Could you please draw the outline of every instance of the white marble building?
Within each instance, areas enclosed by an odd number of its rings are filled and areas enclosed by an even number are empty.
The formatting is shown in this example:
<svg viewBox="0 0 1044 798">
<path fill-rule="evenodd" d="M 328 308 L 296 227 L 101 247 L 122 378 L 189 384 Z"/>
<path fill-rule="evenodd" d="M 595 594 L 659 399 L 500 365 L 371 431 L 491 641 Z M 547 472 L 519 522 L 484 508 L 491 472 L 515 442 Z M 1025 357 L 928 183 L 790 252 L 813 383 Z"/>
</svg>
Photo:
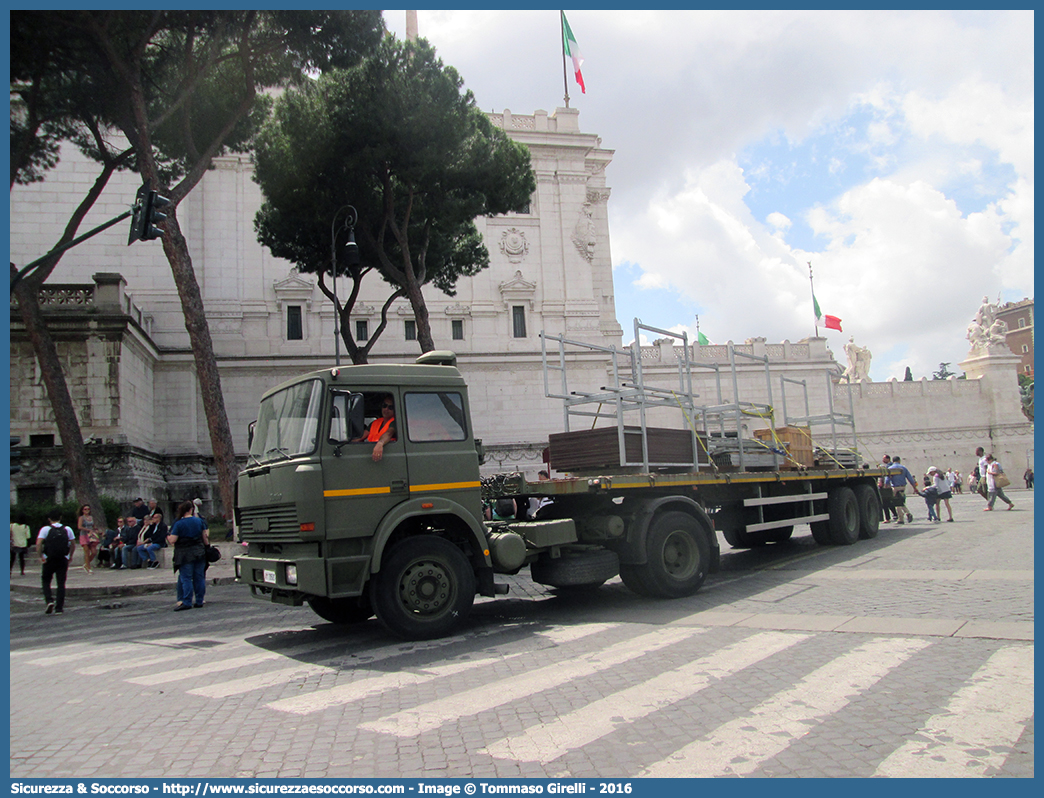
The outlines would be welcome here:
<svg viewBox="0 0 1044 798">
<path fill-rule="evenodd" d="M 528 212 L 478 220 L 491 260 L 489 269 L 459 282 L 456 297 L 425 289 L 436 346 L 455 350 L 470 389 L 476 435 L 484 440 L 488 455 L 485 471 L 520 469 L 535 475 L 549 434 L 565 428 L 560 401 L 545 397 L 539 331 L 600 347 L 619 347 L 633 337 L 616 320 L 608 223 L 606 170 L 614 156 L 595 134 L 581 132 L 577 110 L 560 108 L 552 114 L 490 114 L 494 122 L 530 149 L 537 185 Z M 189 496 L 215 497 L 208 435 L 180 303 L 159 243 L 127 244 L 122 224 L 69 251 L 47 283 L 43 298 L 102 492 L 124 500 L 148 494 L 170 504 Z M 288 262 L 273 257 L 254 239 L 253 216 L 262 199 L 247 156 L 223 156 L 178 209 L 208 314 L 237 452 L 245 458 L 247 428 L 261 393 L 292 375 L 334 364 L 334 310 L 309 275 L 297 274 Z M 866 460 L 898 451 L 916 472 L 932 464 L 969 469 L 975 445 L 989 446 L 1019 474 L 1032 457 L 1032 427 L 1019 414 L 1015 357 L 996 354 L 964 364 L 971 381 L 853 385 L 856 421 Z M 11 432 L 30 446 L 12 486 L 12 499 L 62 500 L 69 490 L 52 413 L 18 315 L 11 315 Z M 16 188 L 11 195 L 11 260 L 19 265 L 32 261 L 52 245 L 97 172 L 94 165 L 68 149 L 45 182 Z M 773 378 L 766 388 L 763 366 L 743 361 L 737 370 L 740 399 L 775 404 L 777 423 L 783 418 L 779 376 L 808 381 L 811 414 L 826 412 L 831 381 L 841 371 L 824 338 L 774 344 L 752 337 L 736 350 L 769 357 Z M 389 326 L 371 352 L 370 361 L 410 362 L 420 350 L 407 336 L 413 312 L 404 299 L 392 307 Z M 117 175 L 81 228 L 87 230 L 127 210 L 139 185 L 134 174 Z M 592 352 L 571 359 L 569 380 L 572 389 L 597 390 L 609 380 L 608 356 Z M 351 324 L 374 330 L 388 288 L 374 275 L 366 281 Z M 647 379 L 669 381 L 677 370 L 674 347 L 664 341 L 640 350 Z M 727 362 L 726 346 L 693 347 L 692 359 L 706 364 Z M 716 400 L 710 373 L 703 371 L 696 388 L 709 404 Z M 848 413 L 846 385 L 835 387 L 835 410 Z M 802 415 L 801 399 L 788 388 L 787 413 Z M 672 427 L 684 423 L 676 417 L 661 422 Z"/>
</svg>

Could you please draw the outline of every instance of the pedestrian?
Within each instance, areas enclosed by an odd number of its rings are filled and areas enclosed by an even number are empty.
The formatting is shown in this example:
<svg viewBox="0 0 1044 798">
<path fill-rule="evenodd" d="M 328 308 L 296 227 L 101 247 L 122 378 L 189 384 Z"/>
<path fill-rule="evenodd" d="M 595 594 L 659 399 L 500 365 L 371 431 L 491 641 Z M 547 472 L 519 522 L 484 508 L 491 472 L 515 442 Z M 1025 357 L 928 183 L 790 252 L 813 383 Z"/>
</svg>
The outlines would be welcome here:
<svg viewBox="0 0 1044 798">
<path fill-rule="evenodd" d="M 1008 504 L 1008 510 L 1014 509 L 1014 503 L 1003 493 L 1003 487 L 1011 483 L 1004 474 L 1000 463 L 991 454 L 987 454 L 986 459 L 987 463 L 986 474 L 986 479 L 988 494 L 988 503 L 984 511 L 992 511 L 995 500 L 999 497 Z"/>
<path fill-rule="evenodd" d="M 881 499 L 881 507 L 883 515 L 883 520 L 886 522 L 897 520 L 898 516 L 895 509 L 894 498 L 894 492 L 891 487 L 889 477 L 886 476 L 878 479 L 878 486 Z M 891 459 L 889 455 L 885 454 L 882 459 L 882 465 L 887 469 L 891 464 Z"/>
<path fill-rule="evenodd" d="M 201 519 L 194 515 L 194 505 L 192 501 L 181 502 L 177 509 L 177 519 L 171 528 L 166 541 L 174 547 L 173 564 L 178 573 L 177 601 L 173 610 L 178 611 L 202 607 L 204 603 L 205 591 L 206 547 L 209 543 L 208 531 Z"/>
<path fill-rule="evenodd" d="M 1034 473 L 1031 467 L 1027 467 L 1026 471 L 1024 473 L 1024 478 L 1027 490 L 1033 488 Z"/>
<path fill-rule="evenodd" d="M 141 497 L 139 497 L 134 500 L 131 514 L 137 521 L 137 525 L 142 525 L 146 517 L 151 514 L 148 508 Z"/>
<path fill-rule="evenodd" d="M 61 523 L 61 512 L 57 507 L 48 512 L 48 524 L 40 529 L 36 541 L 36 550 L 42 561 L 41 577 L 43 593 L 46 605 L 45 614 L 62 614 L 64 607 L 65 589 L 68 567 L 75 549 L 76 537 L 71 529 Z M 56 581 L 56 594 L 52 600 L 51 584 L 52 576 Z"/>
<path fill-rule="evenodd" d="M 916 481 L 910 472 L 901 462 L 901 457 L 897 455 L 892 458 L 892 462 L 889 468 L 890 480 L 894 494 L 895 508 L 898 515 L 898 524 L 904 524 L 904 519 L 909 522 L 913 522 L 913 516 L 905 507 L 905 487 L 908 483 L 913 489 L 915 494 L 920 495 Z"/>
<path fill-rule="evenodd" d="M 162 511 L 157 507 L 147 520 L 147 524 L 138 535 L 138 543 L 135 549 L 137 556 L 146 568 L 157 570 L 160 566 L 156 552 L 165 547 L 168 529 L 163 520 Z"/>
<path fill-rule="evenodd" d="M 20 565 L 20 575 L 25 576 L 25 561 L 31 530 L 25 522 L 25 516 L 20 512 L 12 512 L 12 522 L 10 526 L 11 544 L 10 570 L 13 574 L 13 567 L 17 558 Z"/>
<path fill-rule="evenodd" d="M 953 522 L 952 508 L 949 501 L 952 495 L 951 483 L 947 476 L 931 465 L 927 473 L 932 476 L 935 490 L 937 495 L 936 500 L 935 512 L 937 521 L 941 521 L 940 505 L 944 503 L 948 512 L 948 517 L 947 522 Z"/>
<path fill-rule="evenodd" d="M 115 528 L 106 529 L 101 542 L 97 555 L 97 567 L 102 567 L 108 564 L 110 568 L 115 567 L 115 558 L 114 553 L 116 541 L 119 535 L 119 531 L 123 524 L 123 517 L 117 518 Z"/>
<path fill-rule="evenodd" d="M 88 574 L 93 573 L 93 562 L 97 554 L 101 538 L 94 521 L 89 504 L 83 504 L 78 511 L 77 524 L 80 545 L 84 552 L 84 563 L 82 567 Z"/>
<path fill-rule="evenodd" d="M 987 498 L 988 492 L 988 485 L 986 477 L 987 471 L 987 458 L 986 453 L 983 447 L 977 447 L 976 454 L 978 458 L 977 467 L 978 472 L 977 477 L 978 480 L 976 490 L 983 498 Z"/>
</svg>

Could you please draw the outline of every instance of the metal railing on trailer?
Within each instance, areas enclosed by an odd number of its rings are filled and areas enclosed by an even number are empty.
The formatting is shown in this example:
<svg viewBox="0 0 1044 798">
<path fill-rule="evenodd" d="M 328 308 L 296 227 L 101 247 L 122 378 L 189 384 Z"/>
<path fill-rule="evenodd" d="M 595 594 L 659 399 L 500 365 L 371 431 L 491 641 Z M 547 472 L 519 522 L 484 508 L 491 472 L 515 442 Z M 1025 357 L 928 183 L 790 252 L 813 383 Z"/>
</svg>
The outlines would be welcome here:
<svg viewBox="0 0 1044 798">
<path fill-rule="evenodd" d="M 696 363 L 691 358 L 687 335 L 649 326 L 634 319 L 634 344 L 624 350 L 571 340 L 562 335 L 540 334 L 545 396 L 563 400 L 563 430 L 571 432 L 571 419 L 578 417 L 592 418 L 592 428 L 602 419 L 612 419 L 616 426 L 621 466 L 640 466 L 647 472 L 653 467 L 684 467 L 696 470 L 717 470 L 713 455 L 730 456 L 733 450 L 737 456 L 736 468 L 741 471 L 754 464 L 778 469 L 785 457 L 778 449 L 743 439 L 743 420 L 751 416 L 761 417 L 774 429 L 771 382 L 768 358 L 736 351 L 730 341 L 728 351 L 734 401 L 723 400 L 720 365 Z M 654 461 L 650 456 L 647 411 L 655 406 L 680 410 L 692 440 L 693 462 Z M 642 331 L 681 340 L 681 356 L 677 358 L 678 389 L 656 387 L 647 383 L 642 361 L 640 343 Z M 576 352 L 602 352 L 610 355 L 611 384 L 595 392 L 569 390 L 566 347 L 574 347 Z M 768 404 L 738 401 L 737 356 L 764 363 Z M 696 404 L 697 395 L 693 390 L 693 367 L 714 370 L 717 404 L 704 406 Z M 637 412 L 642 454 L 641 461 L 628 460 L 625 447 L 626 413 Z M 701 446 L 706 449 L 708 463 L 700 465 L 698 453 Z M 549 355 L 547 341 L 557 343 L 557 358 Z M 697 419 L 709 437 L 702 442 L 697 431 Z M 552 371 L 559 372 L 559 386 L 552 387 Z M 594 410 L 588 409 L 591 404 L 598 404 Z"/>
<path fill-rule="evenodd" d="M 858 467 L 861 461 L 854 417 L 854 407 L 850 382 L 846 383 L 848 396 L 849 410 L 848 414 L 837 412 L 834 407 L 834 387 L 831 371 L 824 374 L 827 388 L 828 413 L 815 415 L 810 412 L 807 381 L 780 376 L 781 401 L 784 426 L 803 424 L 809 426 L 809 434 L 815 437 L 812 431 L 813 426 L 829 424 L 831 445 L 830 454 L 837 465 L 844 467 Z M 786 392 L 786 383 L 800 386 L 803 394 L 805 415 L 801 416 L 790 416 L 787 411 Z M 843 447 L 838 441 L 838 426 L 851 428 L 852 448 Z M 854 455 L 854 462 L 842 462 L 840 458 L 851 459 Z"/>
</svg>

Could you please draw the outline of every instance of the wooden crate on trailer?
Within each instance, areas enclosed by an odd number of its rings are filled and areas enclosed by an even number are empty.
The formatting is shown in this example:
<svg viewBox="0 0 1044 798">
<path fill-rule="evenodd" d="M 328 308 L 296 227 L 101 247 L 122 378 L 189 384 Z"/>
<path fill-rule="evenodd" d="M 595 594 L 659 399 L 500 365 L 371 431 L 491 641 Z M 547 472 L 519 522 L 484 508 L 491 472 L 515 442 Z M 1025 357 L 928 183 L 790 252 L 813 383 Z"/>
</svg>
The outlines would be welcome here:
<svg viewBox="0 0 1044 798">
<path fill-rule="evenodd" d="M 627 426 L 624 431 L 625 457 L 621 457 L 617 427 L 607 427 L 549 435 L 549 458 L 552 469 L 564 472 L 583 472 L 611 468 L 620 468 L 623 462 L 642 464 L 642 443 L 640 426 Z M 686 430 L 648 427 L 647 431 L 650 467 L 666 467 L 693 466 L 692 434 Z M 705 434 L 697 433 L 701 442 L 697 447 L 698 463 L 707 463 Z"/>
<path fill-rule="evenodd" d="M 781 470 L 790 470 L 802 467 L 814 467 L 813 446 L 809 427 L 785 426 L 775 428 L 776 438 L 787 452 L 787 458 L 779 466 Z M 770 446 L 775 446 L 771 428 L 753 430 L 755 438 Z"/>
</svg>

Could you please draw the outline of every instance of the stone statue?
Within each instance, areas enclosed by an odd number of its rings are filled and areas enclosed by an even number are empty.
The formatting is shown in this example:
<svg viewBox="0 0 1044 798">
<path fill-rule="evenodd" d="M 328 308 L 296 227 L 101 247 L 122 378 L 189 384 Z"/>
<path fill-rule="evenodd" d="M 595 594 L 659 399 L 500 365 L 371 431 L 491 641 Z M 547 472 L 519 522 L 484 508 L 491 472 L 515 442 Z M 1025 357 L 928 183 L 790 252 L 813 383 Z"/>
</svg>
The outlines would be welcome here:
<svg viewBox="0 0 1044 798">
<path fill-rule="evenodd" d="M 854 335 L 844 347 L 848 364 L 842 375 L 842 379 L 846 379 L 852 383 L 870 381 L 869 372 L 872 356 L 870 349 L 854 344 Z"/>
<path fill-rule="evenodd" d="M 988 296 L 984 296 L 981 306 L 977 311 L 973 320 L 967 329 L 967 337 L 971 344 L 973 350 L 987 349 L 991 346 L 1006 344 L 1007 324 L 996 317 L 997 306 L 989 302 Z"/>
</svg>

